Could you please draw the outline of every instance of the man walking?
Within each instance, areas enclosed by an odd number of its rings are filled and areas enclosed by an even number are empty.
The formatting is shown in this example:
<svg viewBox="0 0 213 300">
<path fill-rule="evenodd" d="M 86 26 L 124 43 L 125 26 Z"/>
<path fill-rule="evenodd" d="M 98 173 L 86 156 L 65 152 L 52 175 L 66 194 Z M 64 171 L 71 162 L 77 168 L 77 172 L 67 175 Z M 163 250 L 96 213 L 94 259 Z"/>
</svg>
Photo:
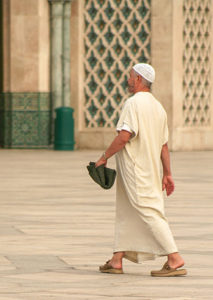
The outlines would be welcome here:
<svg viewBox="0 0 213 300">
<path fill-rule="evenodd" d="M 115 244 L 112 258 L 104 265 L 99 267 L 101 272 L 118 274 L 123 273 L 122 264 L 122 259 L 125 258 L 137 263 L 146 260 L 153 259 L 157 256 L 168 256 L 167 261 L 161 270 L 151 272 L 151 276 L 173 276 L 186 275 L 186 269 L 179 269 L 185 264 L 182 258 L 179 254 L 174 240 L 164 213 L 163 195 L 162 190 L 166 189 L 168 197 L 174 190 L 174 184 L 171 173 L 170 166 L 170 160 L 167 142 L 168 142 L 168 135 L 167 118 L 166 113 L 162 106 L 154 97 L 150 92 L 150 88 L 155 78 L 155 72 L 152 66 L 143 63 L 134 65 L 130 73 L 128 83 L 129 91 L 134 95 L 125 102 L 117 127 L 118 134 L 110 146 L 96 163 L 96 167 L 103 164 L 106 165 L 108 159 L 116 153 L 117 181 L 116 198 Z M 162 162 L 163 170 L 163 179 L 160 178 L 160 161 Z"/>
</svg>

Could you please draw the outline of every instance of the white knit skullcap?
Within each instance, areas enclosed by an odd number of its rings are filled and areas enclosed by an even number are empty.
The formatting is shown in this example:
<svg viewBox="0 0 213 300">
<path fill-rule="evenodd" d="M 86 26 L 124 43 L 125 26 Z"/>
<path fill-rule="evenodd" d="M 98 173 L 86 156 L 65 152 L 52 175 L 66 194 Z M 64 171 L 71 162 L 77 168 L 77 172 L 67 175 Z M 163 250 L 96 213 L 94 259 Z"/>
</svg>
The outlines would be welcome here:
<svg viewBox="0 0 213 300">
<path fill-rule="evenodd" d="M 133 68 L 136 73 L 140 75 L 145 79 L 150 82 L 153 83 L 155 79 L 155 72 L 154 68 L 150 65 L 145 63 L 138 63 L 140 64 L 135 64 L 133 67 Z"/>
</svg>

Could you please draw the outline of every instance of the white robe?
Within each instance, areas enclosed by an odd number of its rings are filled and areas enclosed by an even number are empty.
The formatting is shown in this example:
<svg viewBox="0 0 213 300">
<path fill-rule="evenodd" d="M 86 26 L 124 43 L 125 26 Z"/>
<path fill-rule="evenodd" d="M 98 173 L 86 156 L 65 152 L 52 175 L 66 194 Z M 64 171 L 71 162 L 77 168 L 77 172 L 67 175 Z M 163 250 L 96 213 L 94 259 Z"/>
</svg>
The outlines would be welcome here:
<svg viewBox="0 0 213 300">
<path fill-rule="evenodd" d="M 178 251 L 164 213 L 164 205 L 160 172 L 160 158 L 162 147 L 168 140 L 168 135 L 167 118 L 166 113 L 161 104 L 148 92 L 138 92 L 127 100 L 124 105 L 117 127 L 118 131 L 129 128 L 133 132 L 132 137 L 123 149 L 116 154 L 117 178 L 116 203 L 115 241 L 114 252 L 125 251 L 125 257 L 131 261 L 138 262 L 149 259 L 153 259 L 157 256 L 167 255 Z"/>
</svg>

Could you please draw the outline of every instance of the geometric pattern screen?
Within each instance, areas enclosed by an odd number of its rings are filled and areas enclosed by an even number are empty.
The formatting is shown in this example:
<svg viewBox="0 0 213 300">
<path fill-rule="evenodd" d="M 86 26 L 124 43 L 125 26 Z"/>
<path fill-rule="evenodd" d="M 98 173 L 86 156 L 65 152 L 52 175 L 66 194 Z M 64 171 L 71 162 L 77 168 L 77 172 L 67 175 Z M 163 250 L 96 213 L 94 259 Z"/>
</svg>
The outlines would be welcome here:
<svg viewBox="0 0 213 300">
<path fill-rule="evenodd" d="M 183 60 L 183 106 L 184 126 L 206 126 L 210 125 L 210 110 L 211 88 L 211 51 L 211 22 L 213 16 L 211 10 L 211 0 L 183 0 L 183 15 L 184 19 L 183 38 L 184 45 Z"/>
<path fill-rule="evenodd" d="M 132 65 L 139 62 L 150 62 L 151 48 L 150 50 L 151 35 L 151 0 L 84 0 L 84 96 L 84 105 L 83 109 L 84 117 L 84 128 L 114 128 L 117 123 L 123 102 L 128 97 L 127 84 L 128 75 Z"/>
</svg>

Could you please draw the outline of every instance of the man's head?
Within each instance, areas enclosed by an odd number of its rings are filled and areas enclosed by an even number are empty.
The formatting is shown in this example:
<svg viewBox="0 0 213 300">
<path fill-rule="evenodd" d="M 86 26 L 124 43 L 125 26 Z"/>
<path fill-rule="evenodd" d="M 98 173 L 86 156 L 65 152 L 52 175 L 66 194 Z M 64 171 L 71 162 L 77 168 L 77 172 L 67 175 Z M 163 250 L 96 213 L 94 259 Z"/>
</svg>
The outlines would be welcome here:
<svg viewBox="0 0 213 300">
<path fill-rule="evenodd" d="M 138 64 L 134 65 L 130 73 L 130 78 L 129 76 L 128 82 L 129 92 L 134 93 L 141 91 L 149 91 L 152 83 L 154 82 L 155 78 L 155 71 L 153 67 L 151 65 L 143 63 Z"/>
</svg>

